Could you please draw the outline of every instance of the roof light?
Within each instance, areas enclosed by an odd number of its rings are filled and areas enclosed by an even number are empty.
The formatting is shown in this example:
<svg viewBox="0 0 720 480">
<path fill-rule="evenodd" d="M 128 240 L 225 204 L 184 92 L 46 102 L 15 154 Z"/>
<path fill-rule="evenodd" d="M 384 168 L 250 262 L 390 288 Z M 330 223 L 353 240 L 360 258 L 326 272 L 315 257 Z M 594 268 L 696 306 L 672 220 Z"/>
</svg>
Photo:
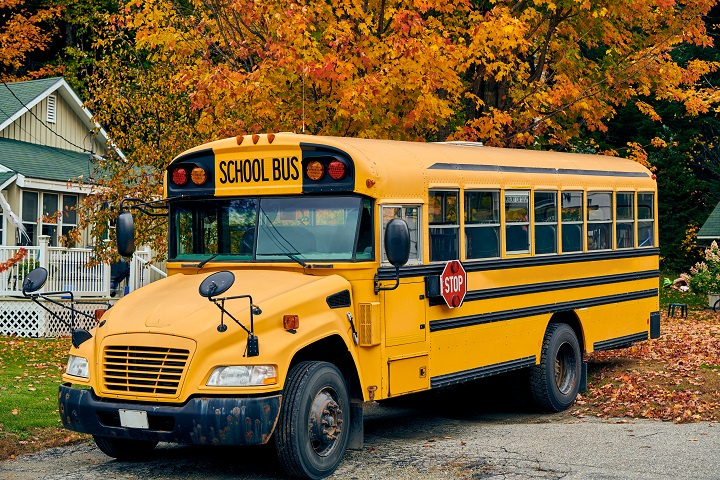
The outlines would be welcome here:
<svg viewBox="0 0 720 480">
<path fill-rule="evenodd" d="M 244 136 L 242 135 L 237 135 L 236 138 L 237 145 L 241 145 L 244 139 Z"/>
<path fill-rule="evenodd" d="M 311 161 L 306 168 L 306 173 L 309 178 L 315 181 L 319 180 L 323 177 L 324 173 L 324 168 L 322 164 L 318 161 Z"/>
<path fill-rule="evenodd" d="M 260 138 L 261 137 L 257 134 L 253 134 L 252 137 L 253 144 L 257 144 Z"/>
<path fill-rule="evenodd" d="M 207 181 L 208 176 L 206 171 L 201 167 L 194 167 L 191 172 L 191 179 L 193 183 L 197 185 L 201 185 Z"/>
<path fill-rule="evenodd" d="M 179 168 L 174 169 L 172 173 L 172 182 L 177 185 L 181 186 L 186 184 L 188 180 L 188 176 L 186 168 L 181 167 L 177 167 Z"/>
<path fill-rule="evenodd" d="M 328 168 L 328 172 L 331 177 L 336 180 L 340 180 L 344 177 L 346 172 L 345 165 L 341 162 L 337 160 L 330 161 Z"/>
<path fill-rule="evenodd" d="M 267 137 L 270 144 L 272 144 L 275 138 L 275 135 L 272 133 L 268 133 Z"/>
</svg>

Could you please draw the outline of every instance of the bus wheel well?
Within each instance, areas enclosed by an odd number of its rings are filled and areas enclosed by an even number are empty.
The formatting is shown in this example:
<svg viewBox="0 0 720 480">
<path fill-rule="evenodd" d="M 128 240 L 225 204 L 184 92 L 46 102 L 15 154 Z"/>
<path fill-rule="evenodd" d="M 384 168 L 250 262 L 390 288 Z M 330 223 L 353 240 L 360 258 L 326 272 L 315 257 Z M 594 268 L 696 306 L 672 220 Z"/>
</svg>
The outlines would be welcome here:
<svg viewBox="0 0 720 480">
<path fill-rule="evenodd" d="M 561 311 L 553 314 L 550 320 L 549 324 L 562 323 L 569 325 L 574 331 L 580 345 L 581 353 L 586 351 L 582 325 L 578 316 L 574 311 Z"/>
<path fill-rule="evenodd" d="M 307 361 L 322 361 L 334 364 L 341 372 L 346 381 L 351 400 L 361 402 L 363 401 L 362 389 L 356 367 L 344 341 L 337 335 L 333 335 L 322 339 L 304 347 L 295 354 L 292 360 L 288 371 L 300 362 Z"/>
</svg>

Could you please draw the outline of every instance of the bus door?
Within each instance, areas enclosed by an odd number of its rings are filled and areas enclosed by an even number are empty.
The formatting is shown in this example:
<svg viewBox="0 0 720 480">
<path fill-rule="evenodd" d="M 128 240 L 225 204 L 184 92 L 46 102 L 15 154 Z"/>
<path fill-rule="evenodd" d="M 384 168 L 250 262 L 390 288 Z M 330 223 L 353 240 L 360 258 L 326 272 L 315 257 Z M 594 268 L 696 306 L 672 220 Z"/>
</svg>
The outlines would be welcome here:
<svg viewBox="0 0 720 480">
<path fill-rule="evenodd" d="M 387 397 L 429 388 L 429 373 L 425 289 L 424 277 L 403 277 L 397 289 L 380 292 L 384 322 L 387 359 L 386 379 Z M 403 218 L 407 223 L 410 231 L 411 247 L 408 265 L 422 263 L 422 255 L 420 227 L 420 205 L 382 206 L 383 231 L 381 236 L 384 240 L 384 227 L 392 218 Z"/>
</svg>

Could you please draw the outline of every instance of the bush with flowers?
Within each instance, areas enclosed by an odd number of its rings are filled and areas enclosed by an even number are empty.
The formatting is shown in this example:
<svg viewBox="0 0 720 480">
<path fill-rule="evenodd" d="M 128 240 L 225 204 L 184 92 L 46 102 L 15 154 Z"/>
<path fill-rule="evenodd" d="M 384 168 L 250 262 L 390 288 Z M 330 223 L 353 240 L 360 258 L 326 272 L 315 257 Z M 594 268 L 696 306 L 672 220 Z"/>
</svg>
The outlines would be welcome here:
<svg viewBox="0 0 720 480">
<path fill-rule="evenodd" d="M 715 240 L 710 247 L 705 249 L 705 261 L 696 263 L 695 266 L 690 268 L 690 274 L 684 273 L 680 275 L 685 280 L 690 287 L 691 291 L 697 294 L 703 294 L 720 293 L 720 248 Z"/>
</svg>

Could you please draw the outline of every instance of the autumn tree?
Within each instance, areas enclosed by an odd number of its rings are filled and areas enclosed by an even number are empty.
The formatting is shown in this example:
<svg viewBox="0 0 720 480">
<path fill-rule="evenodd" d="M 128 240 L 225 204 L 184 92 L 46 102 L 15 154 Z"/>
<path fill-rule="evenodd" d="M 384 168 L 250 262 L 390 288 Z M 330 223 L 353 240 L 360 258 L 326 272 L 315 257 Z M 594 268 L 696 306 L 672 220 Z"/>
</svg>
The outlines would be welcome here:
<svg viewBox="0 0 720 480">
<path fill-rule="evenodd" d="M 107 51 L 103 66 L 93 77 L 94 108 L 128 160 L 102 166 L 106 174 L 97 184 L 105 189 L 150 198 L 160 194 L 159 182 L 164 166 L 188 144 L 241 133 L 288 130 L 322 134 L 417 140 L 470 139 L 497 145 L 570 149 L 583 131 L 604 131 L 619 107 L 630 103 L 651 119 L 660 117 L 647 99 L 656 98 L 675 103 L 691 114 L 706 112 L 717 105 L 718 90 L 701 85 L 701 76 L 716 71 L 719 64 L 710 60 L 678 61 L 672 53 L 685 44 L 703 48 L 713 44 L 703 20 L 715 0 L 662 0 L 590 2 L 536 0 L 507 2 L 408 0 L 390 3 L 384 0 L 320 2 L 185 0 L 130 0 L 110 21 L 109 37 L 97 43 Z M 633 144 L 624 154 L 642 159 L 646 156 L 641 144 Z M 138 182 L 138 171 L 150 176 Z M 162 250 L 160 239 L 153 244 Z"/>
</svg>

